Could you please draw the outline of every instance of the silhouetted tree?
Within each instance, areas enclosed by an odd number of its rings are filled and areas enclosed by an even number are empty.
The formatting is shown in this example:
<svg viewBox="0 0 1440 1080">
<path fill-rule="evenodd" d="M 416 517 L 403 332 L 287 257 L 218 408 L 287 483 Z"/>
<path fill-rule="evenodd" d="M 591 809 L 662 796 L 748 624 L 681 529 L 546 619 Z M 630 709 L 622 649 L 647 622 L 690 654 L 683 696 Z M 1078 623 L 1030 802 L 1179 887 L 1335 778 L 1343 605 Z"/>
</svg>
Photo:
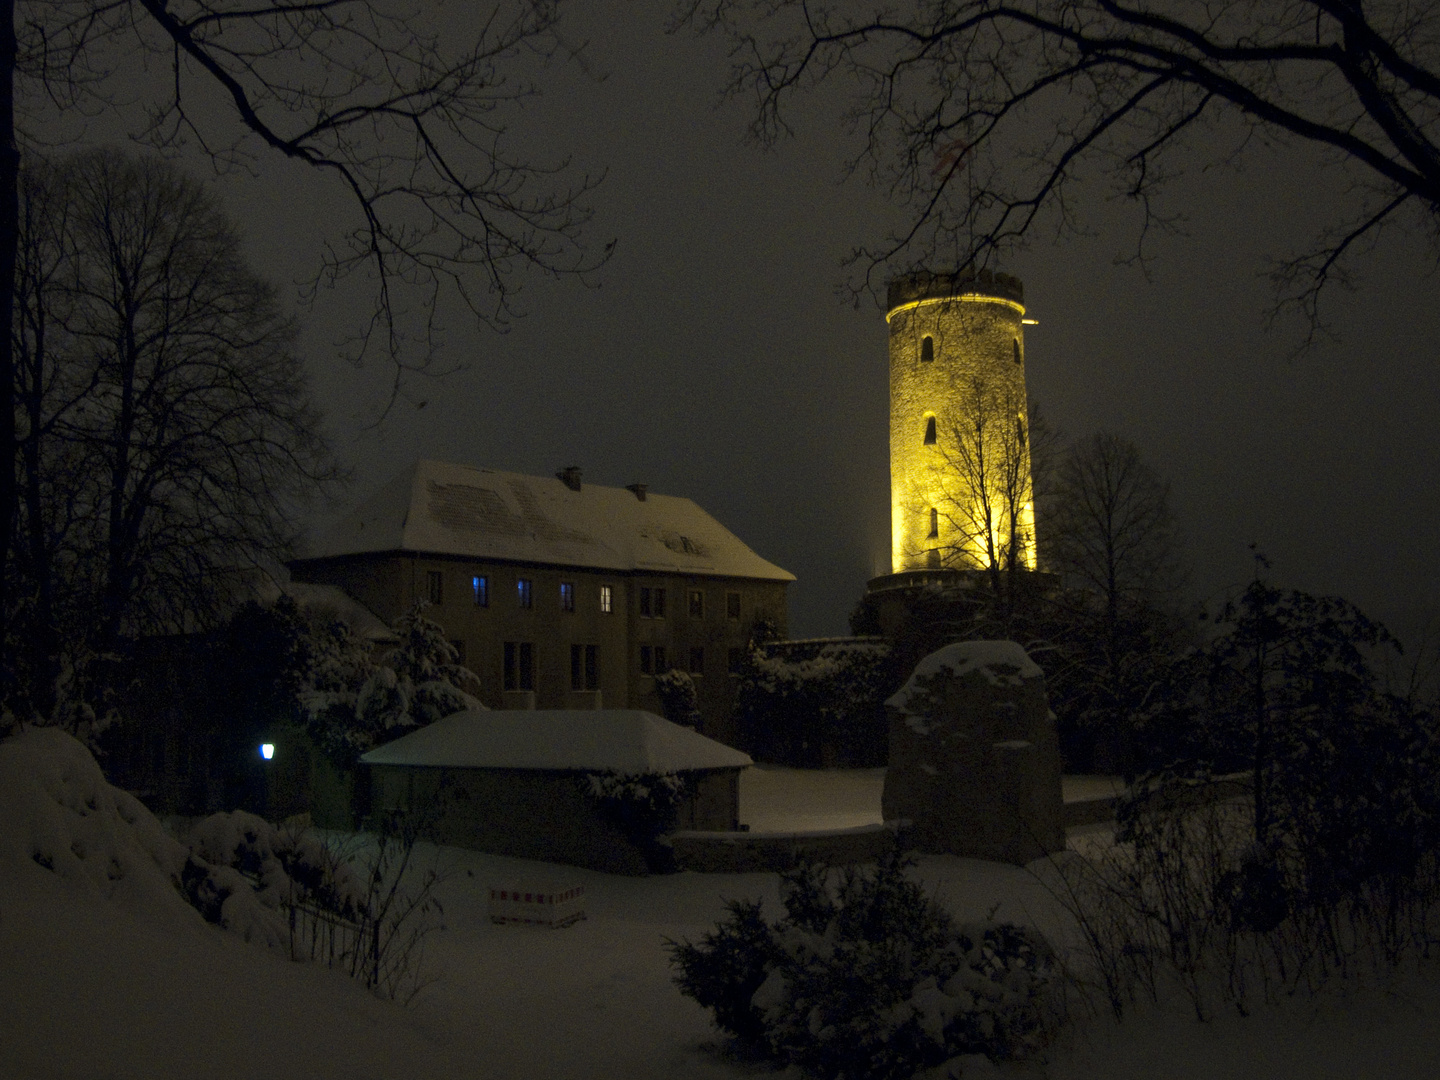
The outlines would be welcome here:
<svg viewBox="0 0 1440 1080">
<path fill-rule="evenodd" d="M 588 215 L 580 204 L 596 180 L 569 174 L 567 161 L 536 162 L 511 152 L 505 138 L 508 111 L 535 90 L 509 70 L 518 62 L 567 48 L 557 33 L 558 6 L 551 0 L 500 0 L 462 30 L 430 27 L 419 10 L 375 0 L 325 0 L 309 3 L 172 0 L 0 0 L 0 326 L 13 325 L 15 256 L 19 231 L 17 113 L 43 128 L 47 108 L 62 116 L 120 114 L 122 101 L 144 117 L 132 134 L 169 148 L 189 140 L 221 165 L 250 167 L 269 154 L 317 169 L 351 200 L 356 224 L 326 250 L 315 282 L 323 284 L 362 270 L 375 282 L 372 312 L 356 329 L 350 356 L 381 351 L 403 369 L 424 367 L 429 359 L 437 300 L 457 297 L 482 324 L 499 325 L 511 317 L 515 273 L 525 268 L 556 274 L 581 273 L 604 259 L 587 257 L 577 240 Z M 0 335 L 0 453 L 15 448 L 15 358 L 9 334 Z M 0 468 L 0 560 L 9 560 L 19 500 L 15 468 Z M 0 661 L 9 659 L 11 596 L 0 592 Z M 156 69 L 167 73 L 157 84 L 147 78 Z M 0 564 L 0 590 L 11 578 Z M 404 313 L 423 313 L 407 326 Z"/>
<path fill-rule="evenodd" d="M 48 714 L 56 670 L 114 655 L 122 638 L 139 633 L 178 632 L 216 623 L 233 572 L 285 556 L 290 546 L 295 510 L 334 476 L 294 348 L 295 326 L 281 311 L 272 289 L 245 265 L 238 235 L 205 189 L 166 163 L 96 150 L 40 166 L 25 175 L 15 384 L 23 498 L 14 578 L 26 600 L 18 624 L 29 638 L 31 710 Z"/>
<path fill-rule="evenodd" d="M 794 99 L 820 87 L 840 93 L 860 141 L 856 164 L 910 213 L 885 243 L 856 251 L 867 288 L 876 272 L 894 263 L 956 270 L 985 265 L 1015 248 L 1038 227 L 1068 232 L 1080 228 L 1073 193 L 1098 173 L 1140 209 L 1142 247 L 1148 230 L 1172 224 L 1156 200 L 1183 155 L 1207 164 L 1234 162 L 1277 142 L 1311 143 L 1350 179 L 1348 208 L 1334 221 L 1322 223 L 1312 250 L 1288 259 L 1280 273 L 1281 299 L 1299 304 L 1318 326 L 1317 299 L 1353 248 L 1412 209 L 1430 233 L 1440 205 L 1440 18 L 1433 8 L 1330 0 L 1262 0 L 1252 3 L 1158 5 L 1095 0 L 968 0 L 837 6 L 793 0 L 688 0 L 681 23 L 730 36 L 734 60 L 728 92 L 754 102 L 753 136 L 768 142 L 788 132 Z M 1216 124 L 1228 118 L 1240 121 L 1234 134 L 1215 139 Z"/>
</svg>

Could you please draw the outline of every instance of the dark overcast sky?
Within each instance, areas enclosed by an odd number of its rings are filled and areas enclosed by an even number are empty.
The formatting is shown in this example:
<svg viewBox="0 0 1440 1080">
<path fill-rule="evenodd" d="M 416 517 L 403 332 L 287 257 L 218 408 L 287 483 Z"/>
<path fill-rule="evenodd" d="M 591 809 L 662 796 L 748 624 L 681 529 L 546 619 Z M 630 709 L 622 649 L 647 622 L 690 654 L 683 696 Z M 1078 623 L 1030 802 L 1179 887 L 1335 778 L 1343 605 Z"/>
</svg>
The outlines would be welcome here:
<svg viewBox="0 0 1440 1080">
<path fill-rule="evenodd" d="M 593 242 L 619 239 L 615 255 L 589 290 L 576 282 L 531 282 L 521 298 L 528 315 L 504 337 L 453 323 L 445 357 L 466 369 L 441 381 L 417 381 L 379 429 L 370 426 L 389 380 L 382 364 L 357 374 L 331 360 L 328 342 L 348 311 L 343 298 L 325 300 L 308 337 L 317 388 L 342 457 L 357 468 L 353 497 L 363 497 L 417 455 L 544 475 L 574 463 L 596 484 L 649 483 L 655 491 L 692 497 L 763 556 L 794 572 L 790 628 L 797 637 L 839 634 L 868 577 L 888 570 L 887 363 L 884 315 L 876 306 L 846 307 L 837 298 L 841 258 L 853 244 L 878 238 L 894 211 L 861 183 L 840 184 L 845 147 L 832 100 L 798 113 L 799 137 L 769 152 L 744 144 L 744 108 L 715 105 L 726 68 L 723 42 L 663 34 L 666 5 L 615 3 L 574 8 L 566 24 L 571 40 L 586 41 L 596 83 L 564 63 L 539 74 L 546 96 L 515 119 L 515 136 L 538 154 L 566 154 L 609 175 L 594 197 Z M 1044 237 L 1000 268 L 1021 276 L 1035 326 L 1027 331 L 1028 388 L 1054 425 L 1075 436 L 1104 427 L 1133 439 L 1172 487 L 1174 509 L 1189 540 L 1196 598 L 1213 597 L 1248 578 L 1250 541 L 1269 553 L 1278 583 L 1345 596 L 1406 633 L 1440 605 L 1435 568 L 1440 549 L 1440 442 L 1435 439 L 1437 286 L 1428 272 L 1433 232 L 1398 234 L 1357 265 L 1364 275 L 1356 292 L 1331 296 L 1342 342 L 1290 361 L 1300 330 L 1294 323 L 1264 328 L 1272 298 L 1262 259 L 1298 248 L 1344 193 L 1342 176 L 1303 148 L 1253 154 L 1245 172 L 1190 170 L 1173 184 L 1169 208 L 1187 213 L 1187 235 L 1158 241 L 1148 276 L 1115 260 L 1132 245 L 1136 219 L 1097 187 L 1082 205 L 1091 236 L 1056 244 Z M 333 189 L 289 167 L 263 161 L 260 181 L 227 181 L 220 190 L 247 228 L 259 264 L 283 280 L 306 268 L 332 216 Z"/>
</svg>

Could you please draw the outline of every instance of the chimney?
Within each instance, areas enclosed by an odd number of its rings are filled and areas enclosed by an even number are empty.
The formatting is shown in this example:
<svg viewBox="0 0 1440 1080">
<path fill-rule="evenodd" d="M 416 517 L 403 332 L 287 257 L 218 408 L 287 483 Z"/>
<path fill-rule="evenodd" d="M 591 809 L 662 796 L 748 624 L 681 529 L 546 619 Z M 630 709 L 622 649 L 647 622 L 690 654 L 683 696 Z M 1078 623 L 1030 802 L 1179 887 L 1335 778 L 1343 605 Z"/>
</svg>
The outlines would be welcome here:
<svg viewBox="0 0 1440 1080">
<path fill-rule="evenodd" d="M 554 475 L 570 490 L 578 492 L 582 490 L 582 469 L 577 466 L 570 466 L 559 471 Z"/>
<path fill-rule="evenodd" d="M 634 483 L 627 486 L 627 490 L 631 491 L 639 501 L 646 501 L 647 495 L 648 485 L 643 483 Z"/>
</svg>

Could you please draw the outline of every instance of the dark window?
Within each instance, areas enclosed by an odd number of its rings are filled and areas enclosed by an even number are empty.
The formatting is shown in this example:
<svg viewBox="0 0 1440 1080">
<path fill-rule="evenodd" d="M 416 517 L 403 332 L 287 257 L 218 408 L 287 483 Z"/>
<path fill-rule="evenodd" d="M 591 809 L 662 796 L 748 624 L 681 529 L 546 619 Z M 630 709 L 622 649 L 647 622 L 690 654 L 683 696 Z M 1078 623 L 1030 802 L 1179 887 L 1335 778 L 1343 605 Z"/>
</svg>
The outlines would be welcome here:
<svg viewBox="0 0 1440 1080">
<path fill-rule="evenodd" d="M 427 571 L 427 595 L 429 603 L 439 606 L 443 603 L 443 572 L 436 570 Z"/>
<path fill-rule="evenodd" d="M 688 608 L 690 616 L 696 618 L 703 618 L 704 614 L 704 592 L 700 590 L 690 590 L 688 596 Z"/>
<path fill-rule="evenodd" d="M 1013 342 L 1013 355 L 1014 363 L 1019 364 L 1021 363 L 1021 350 L 1019 341 L 1016 338 Z"/>
<path fill-rule="evenodd" d="M 575 609 L 575 591 L 574 584 L 570 582 L 560 582 L 560 601 L 562 611 L 574 613 Z"/>
<path fill-rule="evenodd" d="M 612 586 L 608 585 L 601 585 L 599 593 L 599 607 L 601 612 L 607 614 L 613 612 L 613 593 Z"/>
<path fill-rule="evenodd" d="M 466 664 L 467 660 L 466 653 L 466 645 L 464 639 L 453 639 L 448 642 L 455 649 L 456 655 L 456 663 L 462 665 Z"/>
<path fill-rule="evenodd" d="M 517 581 L 517 596 L 519 607 L 523 609 L 531 609 L 533 606 L 533 592 L 531 579 L 519 578 Z"/>
<path fill-rule="evenodd" d="M 654 673 L 653 659 L 653 651 L 651 646 L 643 644 L 640 648 L 640 669 L 642 674 L 651 675 Z"/>
<path fill-rule="evenodd" d="M 641 587 L 639 590 L 639 614 L 643 617 L 651 617 L 652 613 L 652 590 L 648 587 Z"/>
<path fill-rule="evenodd" d="M 928 536 L 932 538 L 938 537 L 939 531 L 938 509 L 930 508 L 930 526 Z"/>
<path fill-rule="evenodd" d="M 689 650 L 689 673 L 693 676 L 699 676 L 704 674 L 704 647 L 691 647 Z"/>
<path fill-rule="evenodd" d="M 655 618 L 661 618 L 665 617 L 666 604 L 666 590 L 663 588 L 656 588 L 652 590 L 652 613 Z"/>
<path fill-rule="evenodd" d="M 504 642 L 504 653 L 503 689 L 507 691 L 533 691 L 535 686 L 534 665 L 534 645 L 529 642 Z"/>
<path fill-rule="evenodd" d="M 937 433 L 936 418 L 932 416 L 927 418 L 924 439 L 924 445 L 935 445 L 937 442 Z"/>
<path fill-rule="evenodd" d="M 738 621 L 741 617 L 741 594 L 738 592 L 727 592 L 726 597 L 726 615 L 728 619 Z"/>
<path fill-rule="evenodd" d="M 743 647 L 730 647 L 727 651 L 727 660 L 728 674 L 737 675 L 743 671 L 747 650 Z"/>
<path fill-rule="evenodd" d="M 667 658 L 666 646 L 656 645 L 653 650 L 654 654 L 654 673 L 658 675 L 666 672 L 670 670 Z"/>
<path fill-rule="evenodd" d="M 475 607 L 488 607 L 489 601 L 488 576 L 473 576 L 471 581 Z"/>
<path fill-rule="evenodd" d="M 599 689 L 598 656 L 598 646 L 571 644 L 571 689 L 575 691 L 590 691 Z"/>
<path fill-rule="evenodd" d="M 921 345 L 921 362 L 926 363 L 934 362 L 934 345 L 932 337 L 927 336 L 923 338 Z"/>
</svg>

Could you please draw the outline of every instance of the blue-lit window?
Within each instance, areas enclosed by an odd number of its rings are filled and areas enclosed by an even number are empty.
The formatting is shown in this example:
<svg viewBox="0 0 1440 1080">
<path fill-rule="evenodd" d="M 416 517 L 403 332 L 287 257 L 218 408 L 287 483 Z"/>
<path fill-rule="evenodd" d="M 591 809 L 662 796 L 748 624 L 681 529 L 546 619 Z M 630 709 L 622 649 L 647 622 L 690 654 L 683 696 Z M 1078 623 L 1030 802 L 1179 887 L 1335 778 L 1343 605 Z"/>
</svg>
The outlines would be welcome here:
<svg viewBox="0 0 1440 1080">
<path fill-rule="evenodd" d="M 562 611 L 574 613 L 575 609 L 575 588 L 573 583 L 569 582 L 560 582 L 560 599 Z"/>
<path fill-rule="evenodd" d="M 519 607 L 527 610 L 533 608 L 533 584 L 531 579 L 519 578 L 517 582 L 517 595 Z"/>
<path fill-rule="evenodd" d="M 472 576 L 472 588 L 475 607 L 489 607 L 489 585 L 487 576 Z"/>
</svg>

